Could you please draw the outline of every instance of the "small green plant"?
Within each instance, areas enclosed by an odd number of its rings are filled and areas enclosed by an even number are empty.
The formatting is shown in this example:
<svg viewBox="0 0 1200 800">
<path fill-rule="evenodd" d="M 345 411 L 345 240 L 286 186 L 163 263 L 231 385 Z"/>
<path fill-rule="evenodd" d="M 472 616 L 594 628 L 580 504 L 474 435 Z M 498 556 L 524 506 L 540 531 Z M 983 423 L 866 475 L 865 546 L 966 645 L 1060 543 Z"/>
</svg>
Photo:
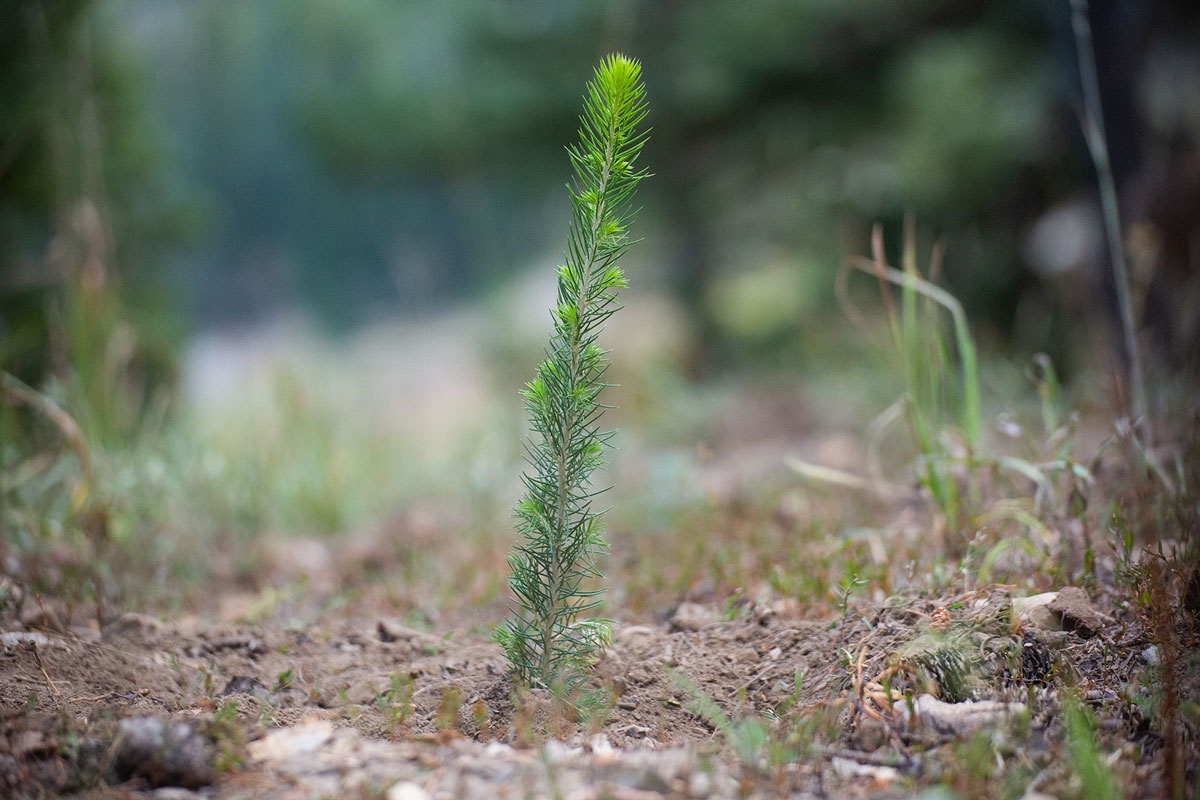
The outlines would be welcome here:
<svg viewBox="0 0 1200 800">
<path fill-rule="evenodd" d="M 752 716 L 740 716 L 736 719 L 729 716 L 714 700 L 706 694 L 686 675 L 668 669 L 673 684 L 691 698 L 687 708 L 701 717 L 722 734 L 741 762 L 751 769 L 758 770 L 765 766 L 764 759 L 768 753 L 771 740 L 770 720 Z"/>
<path fill-rule="evenodd" d="M 942 248 L 935 245 L 927 269 L 919 269 L 913 220 L 906 217 L 900 269 L 887 265 L 882 228 L 877 225 L 872 236 L 872 257 L 851 257 L 838 273 L 836 291 L 847 315 L 862 329 L 872 327 L 848 297 L 850 276 L 860 272 L 878 282 L 891 349 L 903 377 L 904 393 L 871 424 L 868 434 L 866 477 L 788 457 L 789 466 L 806 479 L 886 497 L 912 497 L 911 480 L 894 481 L 884 475 L 880 453 L 885 435 L 906 421 L 913 451 L 912 476 L 933 504 L 947 559 L 959 562 L 957 572 L 965 585 L 1013 578 L 1030 564 L 1043 570 L 1064 570 L 1053 577 L 1065 583 L 1094 574 L 1095 556 L 1086 519 L 1088 488 L 1095 482 L 1090 470 L 1074 458 L 1075 415 L 1060 423 L 1058 377 L 1048 356 L 1036 354 L 1028 374 L 1038 395 L 1042 436 L 1025 437 L 1024 427 L 1002 414 L 999 431 L 1025 445 L 1023 456 L 1009 454 L 996 442 L 984 439 L 978 354 L 963 305 L 947 290 L 937 285 L 942 265 Z M 1064 517 L 1079 520 L 1083 548 L 1078 548 L 1055 521 Z M 851 588 L 844 582 L 832 589 L 844 612 Z M 1056 547 L 1067 554 L 1057 563 L 1049 558 Z"/>
<path fill-rule="evenodd" d="M 934 283 L 941 271 L 942 247 L 935 246 L 925 275 L 918 269 L 914 223 L 906 218 L 901 270 L 887 265 L 881 225 L 874 227 L 871 258 L 859 257 L 848 260 L 837 275 L 836 291 L 849 318 L 861 327 L 868 327 L 864 318 L 848 299 L 848 278 L 856 271 L 875 277 L 879 284 L 892 345 L 904 377 L 905 393 L 872 424 L 871 480 L 792 458 L 787 461 L 792 468 L 805 477 L 854 489 L 869 489 L 883 495 L 902 496 L 907 493 L 903 486 L 883 480 L 876 463 L 879 440 L 894 423 L 906 419 L 917 451 L 914 465 L 917 481 L 929 493 L 948 530 L 961 530 L 979 500 L 978 473 L 982 420 L 976 350 L 963 307 L 954 296 Z M 889 284 L 900 287 L 899 308 Z M 949 332 L 944 319 L 947 313 L 951 323 Z M 966 477 L 966 486 L 960 485 L 959 476 Z"/>
<path fill-rule="evenodd" d="M 582 670 L 611 636 L 607 620 L 579 617 L 599 607 L 601 591 L 584 585 L 600 576 L 594 557 L 605 550 L 600 513 L 591 507 L 598 490 L 591 483 L 592 472 L 603 463 L 603 448 L 613 434 L 600 431 L 599 422 L 604 406 L 598 402 L 608 361 L 597 340 L 604 323 L 616 309 L 616 292 L 627 284 L 618 262 L 630 243 L 626 231 L 633 212 L 628 205 L 639 182 L 648 174 L 634 166 L 648 134 L 638 128 L 648 112 L 638 61 L 614 54 L 602 60 L 585 94 L 579 144 L 568 149 L 576 179 L 571 191 L 572 216 L 565 265 L 558 268 L 558 298 L 552 313 L 554 327 L 546 358 L 523 393 L 535 438 L 527 450 L 530 469 L 522 476 L 526 492 L 515 511 L 522 540 L 509 557 L 511 589 L 518 605 L 496 634 L 521 684 L 571 689 L 583 682 Z"/>
<path fill-rule="evenodd" d="M 848 616 L 850 599 L 861 587 L 870 583 L 866 579 L 862 579 L 855 573 L 848 573 L 837 585 L 835 591 L 837 597 L 843 620 Z"/>
<path fill-rule="evenodd" d="M 412 713 L 412 703 L 414 691 L 414 682 L 411 673 L 392 673 L 389 677 L 389 688 L 378 694 L 376 700 L 377 705 L 383 713 L 389 730 L 395 731 L 405 725 Z"/>
<path fill-rule="evenodd" d="M 438 731 L 442 733 L 450 733 L 459 730 L 458 714 L 463 701 L 461 689 L 456 686 L 451 686 L 444 689 L 436 711 L 435 724 Z"/>
<path fill-rule="evenodd" d="M 969 480 L 968 493 L 978 499 L 972 468 L 979 453 L 981 418 L 976 350 L 963 307 L 955 297 L 934 283 L 941 271 L 942 251 L 940 245 L 934 248 L 926 277 L 918 269 L 914 225 L 911 217 L 906 220 L 901 270 L 886 265 L 881 229 L 876 227 L 872 241 L 873 260 L 862 259 L 850 263 L 853 267 L 874 275 L 879 281 L 894 346 L 903 370 L 906 390 L 904 406 L 919 453 L 916 463 L 919 481 L 928 490 L 950 527 L 958 527 L 964 516 L 964 499 L 954 472 L 957 463 L 965 463 Z M 901 287 L 899 314 L 896 310 L 887 283 Z M 952 337 L 948 337 L 939 309 L 949 313 L 952 323 Z M 951 354 L 950 338 L 958 357 L 957 370 Z M 953 420 L 955 426 L 951 429 L 945 422 Z"/>
<path fill-rule="evenodd" d="M 296 674 L 294 669 L 290 667 L 278 674 L 276 683 L 273 691 L 281 691 L 290 688 L 293 684 L 296 678 Z"/>
<path fill-rule="evenodd" d="M 219 772 L 229 772 L 239 769 L 243 762 L 241 753 L 245 739 L 243 730 L 239 722 L 239 707 L 237 702 L 230 701 L 223 704 L 216 713 L 208 727 L 208 736 L 213 742 L 216 749 L 215 766 Z"/>
<path fill-rule="evenodd" d="M 798 759 L 812 757 L 820 741 L 836 738 L 840 729 L 831 708 L 801 710 L 799 705 L 803 692 L 804 671 L 798 671 L 793 675 L 792 690 L 777 706 L 754 713 L 741 713 L 731 716 L 686 675 L 668 668 L 672 683 L 689 698 L 688 709 L 702 718 L 722 735 L 747 770 L 761 776 L 770 771 L 777 772 Z M 739 705 L 745 706 L 745 691 L 739 691 Z M 787 685 L 781 682 L 774 686 L 778 691 Z"/>
<path fill-rule="evenodd" d="M 1077 695 L 1069 694 L 1064 698 L 1063 708 L 1071 766 L 1081 785 L 1080 796 L 1100 800 L 1119 800 L 1123 795 L 1120 785 L 1103 756 L 1096 740 L 1096 725 L 1090 711 Z"/>
</svg>

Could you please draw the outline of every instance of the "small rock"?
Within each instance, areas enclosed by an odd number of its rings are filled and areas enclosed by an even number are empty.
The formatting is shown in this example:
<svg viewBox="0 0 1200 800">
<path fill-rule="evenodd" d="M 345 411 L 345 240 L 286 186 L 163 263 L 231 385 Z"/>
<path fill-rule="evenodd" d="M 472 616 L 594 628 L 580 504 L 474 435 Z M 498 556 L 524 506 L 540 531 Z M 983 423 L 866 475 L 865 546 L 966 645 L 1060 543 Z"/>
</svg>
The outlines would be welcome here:
<svg viewBox="0 0 1200 800">
<path fill-rule="evenodd" d="M 272 761 L 284 761 L 296 758 L 301 758 L 316 752 L 329 741 L 333 734 L 333 724 L 326 720 L 318 720 L 297 725 L 293 727 L 273 730 L 264 738 L 249 745 L 250 754 L 255 760 Z"/>
<path fill-rule="evenodd" d="M 1148 665 L 1157 665 L 1160 659 L 1158 649 L 1156 645 L 1152 645 L 1143 650 L 1141 654 Z"/>
<path fill-rule="evenodd" d="M 865 717 L 860 719 L 859 723 L 851 735 L 850 742 L 854 749 L 863 752 L 869 753 L 874 751 L 886 744 L 888 740 L 888 731 L 883 723 Z"/>
<path fill-rule="evenodd" d="M 1058 596 L 1058 592 L 1049 592 L 1023 598 L 1014 598 L 1012 602 L 1013 610 L 1023 623 L 1041 630 L 1054 631 L 1062 630 L 1061 615 L 1055 613 L 1050 610 L 1049 606 Z"/>
<path fill-rule="evenodd" d="M 101 635 L 105 639 L 116 637 L 124 638 L 135 642 L 151 639 L 165 631 L 165 625 L 159 619 L 143 614 L 130 612 L 124 614 L 110 624 L 105 626 Z"/>
<path fill-rule="evenodd" d="M 139 777 L 147 781 L 151 787 L 167 787 L 171 786 L 195 789 L 211 784 L 215 778 L 212 762 L 213 753 L 211 743 L 184 722 L 171 723 L 157 717 L 134 717 L 121 721 L 113 768 L 122 780 Z"/>
<path fill-rule="evenodd" d="M 515 751 L 511 746 L 501 742 L 494 741 L 487 744 L 484 750 L 485 757 L 497 759 L 503 759 L 510 758 Z"/>
<path fill-rule="evenodd" d="M 1086 592 L 1078 587 L 1066 587 L 1059 591 L 1056 598 L 1048 607 L 1050 611 L 1060 615 L 1063 629 L 1073 631 L 1084 638 L 1090 638 L 1104 628 L 1106 623 L 1104 617 L 1094 609 Z"/>
<path fill-rule="evenodd" d="M 1059 651 L 1068 647 L 1070 643 L 1070 633 L 1065 631 L 1052 631 L 1033 628 L 1026 628 L 1023 635 L 1033 639 L 1039 642 L 1051 651 Z"/>
<path fill-rule="evenodd" d="M 604 784 L 594 787 L 586 787 L 570 796 L 570 800 L 661 800 L 664 795 L 660 792 L 619 785 Z"/>
<path fill-rule="evenodd" d="M 401 641 L 409 643 L 411 647 L 423 649 L 431 653 L 436 653 L 442 651 L 444 643 L 442 639 L 434 635 L 412 628 L 393 620 L 379 619 L 376 625 L 376 630 L 380 640 L 386 643 Z"/>
<path fill-rule="evenodd" d="M 271 694 L 262 683 L 252 676 L 234 676 L 227 684 L 220 696 L 224 697 L 234 694 L 244 694 L 249 695 L 259 700 L 267 700 Z"/>
<path fill-rule="evenodd" d="M 697 770 L 688 778 L 688 792 L 691 797 L 712 797 L 715 793 L 715 788 L 713 779 L 709 773 L 703 770 Z"/>
<path fill-rule="evenodd" d="M 431 800 L 430 795 L 421 786 L 414 782 L 410 781 L 402 781 L 393 785 L 387 792 L 386 796 L 387 800 Z"/>
<path fill-rule="evenodd" d="M 929 694 L 921 694 L 912 704 L 917 718 L 911 721 L 907 699 L 897 700 L 893 711 L 909 724 L 922 724 L 940 734 L 951 736 L 966 736 L 986 727 L 1002 723 L 1011 715 L 1023 712 L 1026 707 L 1021 703 L 1008 703 L 993 701 L 970 701 L 958 703 L 944 702 Z"/>
<path fill-rule="evenodd" d="M 26 647 L 38 647 L 45 648 L 51 644 L 51 640 L 42 633 L 34 632 L 7 632 L 0 635 L 0 643 L 6 653 Z"/>
<path fill-rule="evenodd" d="M 162 787 L 150 793 L 151 800 L 205 800 L 205 795 L 198 792 L 177 787 Z"/>
<path fill-rule="evenodd" d="M 657 634 L 656 630 L 648 626 L 635 625 L 631 626 L 621 626 L 614 632 L 614 639 L 615 643 L 627 649 L 636 651 L 649 646 L 653 644 Z"/>
<path fill-rule="evenodd" d="M 21 617 L 21 622 L 27 630 L 37 630 L 58 633 L 66 633 L 66 629 L 58 616 L 53 610 L 40 607 L 25 610 Z"/>
<path fill-rule="evenodd" d="M 831 762 L 835 773 L 842 778 L 866 777 L 881 785 L 886 786 L 899 779 L 900 773 L 896 768 L 888 766 L 863 764 L 848 758 L 834 757 Z"/>
<path fill-rule="evenodd" d="M 582 753 L 582 748 L 578 747 L 573 747 L 563 742 L 552 739 L 547 741 L 544 747 L 543 758 L 547 764 L 563 764 L 571 762 Z"/>
<path fill-rule="evenodd" d="M 688 602 L 683 602 L 678 607 L 668 622 L 671 632 L 684 631 L 695 632 L 707 625 L 717 621 L 717 615 L 715 611 L 698 603 Z"/>
<path fill-rule="evenodd" d="M 597 758 L 610 758 L 615 754 L 615 750 L 606 735 L 602 733 L 598 733 L 589 738 L 587 742 L 587 747 Z"/>
</svg>

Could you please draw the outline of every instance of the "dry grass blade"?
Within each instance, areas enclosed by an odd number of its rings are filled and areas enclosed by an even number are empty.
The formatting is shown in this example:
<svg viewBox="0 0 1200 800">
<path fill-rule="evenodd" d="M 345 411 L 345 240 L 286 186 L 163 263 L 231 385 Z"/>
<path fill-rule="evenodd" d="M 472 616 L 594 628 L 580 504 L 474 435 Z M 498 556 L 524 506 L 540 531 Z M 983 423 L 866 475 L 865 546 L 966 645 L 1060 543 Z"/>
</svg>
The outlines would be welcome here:
<svg viewBox="0 0 1200 800">
<path fill-rule="evenodd" d="M 76 454 L 80 464 L 81 476 L 71 494 L 71 507 L 76 511 L 81 508 L 90 490 L 92 474 L 92 466 L 88 448 L 81 429 L 73 418 L 49 397 L 37 391 L 6 371 L 0 371 L 0 391 L 9 402 L 20 403 L 35 409 L 56 426 Z"/>
</svg>

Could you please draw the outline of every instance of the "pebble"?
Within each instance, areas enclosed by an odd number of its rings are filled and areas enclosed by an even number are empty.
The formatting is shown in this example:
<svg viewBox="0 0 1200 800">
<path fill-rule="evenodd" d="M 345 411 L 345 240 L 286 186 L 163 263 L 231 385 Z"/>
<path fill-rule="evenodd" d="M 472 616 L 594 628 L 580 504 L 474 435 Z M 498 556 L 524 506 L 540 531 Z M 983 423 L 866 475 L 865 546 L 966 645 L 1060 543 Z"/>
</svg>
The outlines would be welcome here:
<svg viewBox="0 0 1200 800">
<path fill-rule="evenodd" d="M 189 724 L 181 722 L 172 723 L 159 717 L 133 717 L 120 721 L 114 760 L 114 771 L 125 779 L 136 777 L 144 780 L 152 787 L 173 786 L 194 789 L 209 785 L 216 778 L 213 766 L 213 748 L 207 738 L 197 733 Z"/>
<path fill-rule="evenodd" d="M 275 729 L 248 747 L 256 769 L 297 790 L 297 794 L 282 791 L 265 795 L 275 800 L 303 796 L 358 796 L 368 787 L 388 787 L 385 800 L 437 800 L 441 798 L 540 797 L 629 800 L 670 797 L 735 797 L 738 782 L 725 765 L 706 761 L 691 747 L 666 747 L 652 740 L 655 750 L 644 746 L 616 748 L 607 734 L 600 733 L 567 742 L 551 740 L 535 751 L 520 750 L 499 741 L 486 744 L 458 739 L 447 744 L 430 741 L 387 742 L 367 737 L 353 728 L 335 728 L 328 720 L 309 720 L 290 728 Z"/>
<path fill-rule="evenodd" d="M 7 632 L 0 635 L 0 643 L 6 653 L 25 647 L 35 646 L 44 648 L 50 645 L 51 641 L 48 637 L 41 633 L 35 632 Z"/>
<path fill-rule="evenodd" d="M 1048 606 L 1049 611 L 1060 616 L 1063 629 L 1073 631 L 1083 638 L 1089 638 L 1095 635 L 1106 626 L 1106 619 L 1095 610 L 1086 591 L 1077 587 L 1066 587 L 1058 592 L 1057 596 Z"/>
<path fill-rule="evenodd" d="M 669 620 L 671 631 L 683 631 L 694 632 L 699 630 L 707 625 L 717 621 L 717 615 L 715 610 L 694 602 L 682 602 Z"/>
<path fill-rule="evenodd" d="M 864 777 L 869 778 L 878 785 L 885 786 L 889 785 L 900 778 L 900 773 L 896 768 L 888 766 L 863 764 L 848 758 L 834 757 L 831 762 L 835 773 L 842 778 L 853 778 Z"/>
<path fill-rule="evenodd" d="M 431 796 L 419 785 L 411 781 L 400 781 L 388 789 L 386 796 L 387 800 L 431 800 Z"/>
<path fill-rule="evenodd" d="M 333 736 L 333 725 L 329 721 L 317 720 L 292 727 L 273 730 L 264 738 L 249 745 L 250 754 L 255 760 L 282 761 L 294 758 L 301 758 L 317 751 Z"/>
<path fill-rule="evenodd" d="M 156 618 L 143 614 L 132 612 L 128 612 L 104 627 L 102 632 L 103 638 L 107 640 L 118 637 L 128 639 L 135 642 L 149 640 L 163 633 L 166 629 L 165 624 Z"/>
<path fill-rule="evenodd" d="M 1058 592 L 1048 592 L 1028 597 L 1012 599 L 1013 610 L 1024 623 L 1040 630 L 1053 631 L 1062 631 L 1061 617 L 1050 610 L 1049 606 L 1058 596 Z"/>
<path fill-rule="evenodd" d="M 149 796 L 153 800 L 204 800 L 205 795 L 198 792 L 177 787 L 164 787 L 151 792 Z"/>
<path fill-rule="evenodd" d="M 615 751 L 606 734 L 598 733 L 589 738 L 587 745 L 588 749 L 597 757 L 603 759 L 611 758 L 614 755 Z"/>
<path fill-rule="evenodd" d="M 1013 715 L 1024 712 L 1026 707 L 1023 703 L 1009 703 L 993 701 L 969 701 L 957 703 L 946 703 L 929 694 L 921 694 L 912 704 L 916 717 L 915 721 L 910 719 L 911 713 L 906 699 L 896 701 L 894 708 L 896 714 L 908 724 L 924 725 L 940 734 L 951 736 L 966 736 L 985 728 L 1000 724 Z"/>
</svg>

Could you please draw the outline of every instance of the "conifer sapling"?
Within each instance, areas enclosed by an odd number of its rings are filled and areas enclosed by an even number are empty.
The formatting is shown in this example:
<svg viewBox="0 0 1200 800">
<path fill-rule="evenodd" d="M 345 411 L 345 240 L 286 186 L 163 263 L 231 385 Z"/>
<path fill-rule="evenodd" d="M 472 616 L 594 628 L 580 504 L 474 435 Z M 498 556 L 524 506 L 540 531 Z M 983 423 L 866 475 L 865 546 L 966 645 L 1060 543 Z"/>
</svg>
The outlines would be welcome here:
<svg viewBox="0 0 1200 800">
<path fill-rule="evenodd" d="M 596 340 L 606 320 L 615 312 L 617 291 L 627 285 L 618 261 L 628 247 L 627 226 L 633 214 L 629 204 L 638 184 L 648 173 L 634 166 L 648 133 L 638 128 L 648 112 L 639 62 L 616 53 L 602 60 L 586 90 L 578 144 L 567 148 L 576 178 L 570 189 L 572 212 L 565 263 L 558 268 L 558 296 L 552 312 L 553 329 L 546 357 L 523 392 L 533 435 L 526 447 L 528 468 L 522 477 L 526 492 L 515 509 L 520 540 L 509 557 L 511 590 L 517 602 L 510 617 L 495 633 L 519 679 L 525 685 L 571 690 L 584 680 L 582 671 L 610 638 L 608 620 L 579 617 L 600 607 L 602 590 L 590 587 L 587 582 L 601 577 L 594 558 L 607 548 L 601 525 L 602 511 L 593 510 L 592 501 L 600 491 L 590 482 L 593 471 L 603 464 L 603 449 L 613 434 L 598 427 L 604 406 L 599 403 L 608 361 Z"/>
</svg>

